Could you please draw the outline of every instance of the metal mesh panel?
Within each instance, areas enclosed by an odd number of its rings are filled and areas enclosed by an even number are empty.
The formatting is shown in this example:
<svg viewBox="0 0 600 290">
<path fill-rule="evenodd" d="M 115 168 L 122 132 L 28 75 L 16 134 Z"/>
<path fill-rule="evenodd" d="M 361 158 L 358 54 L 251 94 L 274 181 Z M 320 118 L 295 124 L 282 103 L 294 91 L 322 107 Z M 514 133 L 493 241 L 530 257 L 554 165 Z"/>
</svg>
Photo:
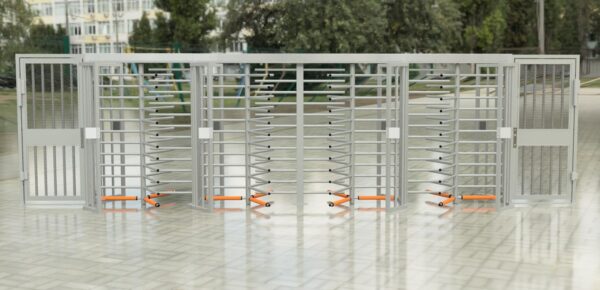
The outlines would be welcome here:
<svg viewBox="0 0 600 290">
<path fill-rule="evenodd" d="M 570 182 L 568 171 L 568 147 L 564 146 L 524 146 L 519 149 L 519 172 L 520 176 L 517 187 L 519 195 L 533 195 L 538 196 L 565 195 L 569 192 Z"/>
<path fill-rule="evenodd" d="M 569 107 L 571 104 L 572 95 L 570 71 L 570 65 L 555 65 L 551 64 L 543 65 L 525 65 L 521 65 L 520 110 L 519 129 L 567 129 L 569 126 Z"/>
</svg>

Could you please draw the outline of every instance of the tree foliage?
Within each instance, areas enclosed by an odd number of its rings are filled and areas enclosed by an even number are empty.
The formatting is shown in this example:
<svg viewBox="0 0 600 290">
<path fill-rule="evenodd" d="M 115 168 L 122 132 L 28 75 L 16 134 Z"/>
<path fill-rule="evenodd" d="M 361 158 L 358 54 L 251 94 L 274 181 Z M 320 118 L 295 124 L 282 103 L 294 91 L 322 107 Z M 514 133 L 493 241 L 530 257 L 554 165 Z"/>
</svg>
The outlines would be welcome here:
<svg viewBox="0 0 600 290">
<path fill-rule="evenodd" d="M 0 1 L 0 75 L 12 75 L 15 71 L 15 54 L 20 53 L 64 53 L 66 50 L 66 31 L 60 27 L 56 29 L 50 25 L 46 25 L 40 22 L 34 23 L 34 14 L 24 0 L 8 0 L 4 1 Z"/>
<path fill-rule="evenodd" d="M 222 38 L 222 42 L 225 46 L 230 41 L 235 41 L 241 38 L 245 38 L 250 48 L 255 52 L 266 51 L 280 51 L 281 45 L 277 36 L 281 30 L 280 23 L 284 11 L 282 5 L 272 5 L 269 0 L 229 0 L 227 7 L 227 20 L 224 24 Z"/>
<path fill-rule="evenodd" d="M 284 50 L 290 52 L 326 52 L 337 53 L 376 52 L 385 49 L 384 35 L 386 28 L 386 19 L 379 13 L 384 10 L 380 0 L 365 0 L 361 1 L 349 0 L 290 0 L 281 2 L 283 13 L 276 38 Z"/>
<path fill-rule="evenodd" d="M 154 47 L 156 44 L 154 40 L 153 33 L 147 14 L 143 12 L 141 19 L 134 24 L 133 31 L 129 38 L 129 42 L 132 46 L 137 47 Z"/>
<path fill-rule="evenodd" d="M 447 52 L 455 50 L 462 42 L 462 36 L 460 32 L 461 24 L 461 15 L 455 2 L 448 0 L 423 0 L 419 1 L 405 0 L 394 0 L 385 2 L 386 17 L 388 22 L 387 32 L 385 35 L 386 43 L 391 46 L 391 51 L 412 52 Z"/>
<path fill-rule="evenodd" d="M 209 4 L 210 0 L 190 0 L 186 1 L 176 0 L 158 0 L 155 2 L 157 7 L 169 13 L 170 17 L 167 19 L 163 17 L 161 20 L 165 24 L 161 28 L 160 35 L 161 41 L 164 41 L 163 37 L 169 36 L 174 42 L 184 50 L 189 51 L 209 51 L 214 40 L 209 36 L 209 32 L 216 27 L 216 22 L 215 11 Z"/>
<path fill-rule="evenodd" d="M 34 14 L 29 9 L 24 0 L 10 0 L 6 1 L 0 1 L 0 74 L 14 74 L 14 65 L 15 53 L 22 51 L 24 47 L 22 42 L 27 38 L 28 32 L 28 28 L 32 23 Z"/>
</svg>

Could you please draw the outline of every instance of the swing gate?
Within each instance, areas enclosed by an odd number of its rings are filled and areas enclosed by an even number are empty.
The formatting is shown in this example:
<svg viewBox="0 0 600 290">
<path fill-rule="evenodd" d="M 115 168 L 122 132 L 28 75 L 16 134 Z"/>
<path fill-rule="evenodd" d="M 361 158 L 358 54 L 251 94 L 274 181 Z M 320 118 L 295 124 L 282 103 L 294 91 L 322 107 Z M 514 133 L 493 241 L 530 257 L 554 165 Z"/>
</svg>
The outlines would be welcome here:
<svg viewBox="0 0 600 290">
<path fill-rule="evenodd" d="M 572 203 L 574 193 L 579 56 L 515 56 L 511 55 L 389 54 L 350 55 L 337 54 L 107 54 L 103 55 L 17 55 L 18 104 L 21 188 L 25 205 L 67 205 L 101 208 L 108 204 L 132 207 L 158 206 L 157 198 L 167 194 L 191 194 L 193 207 L 212 209 L 217 201 L 240 200 L 248 205 L 270 206 L 268 195 L 294 195 L 291 200 L 301 211 L 307 195 L 329 195 L 331 206 L 375 201 L 388 208 L 405 205 L 412 194 L 433 194 L 448 198 L 439 205 L 470 200 L 489 200 L 499 206 L 539 201 Z"/>
</svg>

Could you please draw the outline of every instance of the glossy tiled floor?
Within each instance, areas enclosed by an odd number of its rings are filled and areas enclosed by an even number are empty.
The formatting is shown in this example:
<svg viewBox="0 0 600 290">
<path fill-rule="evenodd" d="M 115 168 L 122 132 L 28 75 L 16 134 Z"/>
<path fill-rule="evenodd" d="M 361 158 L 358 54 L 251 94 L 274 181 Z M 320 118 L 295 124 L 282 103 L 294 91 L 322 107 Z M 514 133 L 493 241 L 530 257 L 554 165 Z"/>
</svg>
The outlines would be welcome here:
<svg viewBox="0 0 600 290">
<path fill-rule="evenodd" d="M 163 207 L 142 211 L 112 211 L 96 212 L 77 210 L 22 209 L 15 179 L 0 180 L 0 289 L 216 289 L 220 288 L 293 289 L 550 289 L 600 289 L 600 185 L 598 172 L 600 168 L 600 95 L 597 90 L 582 90 L 580 111 L 579 166 L 580 177 L 575 205 L 571 207 L 553 207 L 541 206 L 495 210 L 484 203 L 470 203 L 444 209 L 425 204 L 426 197 L 413 198 L 407 209 L 391 214 L 363 207 L 352 211 L 344 208 L 329 209 L 321 202 L 312 203 L 305 215 L 299 216 L 283 202 L 274 207 L 242 211 L 230 210 L 209 214 L 189 208 L 185 197 L 173 197 L 163 201 Z M 0 170 L 8 177 L 16 164 L 2 163 Z"/>
</svg>

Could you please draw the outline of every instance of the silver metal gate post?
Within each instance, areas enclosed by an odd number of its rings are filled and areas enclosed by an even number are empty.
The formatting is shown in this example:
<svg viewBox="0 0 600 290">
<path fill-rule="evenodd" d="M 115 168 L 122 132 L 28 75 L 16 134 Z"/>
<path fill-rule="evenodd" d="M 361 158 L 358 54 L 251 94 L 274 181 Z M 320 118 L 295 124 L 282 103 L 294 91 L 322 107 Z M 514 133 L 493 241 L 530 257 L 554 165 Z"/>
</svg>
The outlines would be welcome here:
<svg viewBox="0 0 600 290">
<path fill-rule="evenodd" d="M 302 213 L 304 206 L 304 64 L 297 64 L 296 67 L 296 162 L 296 191 L 297 213 Z"/>
</svg>

